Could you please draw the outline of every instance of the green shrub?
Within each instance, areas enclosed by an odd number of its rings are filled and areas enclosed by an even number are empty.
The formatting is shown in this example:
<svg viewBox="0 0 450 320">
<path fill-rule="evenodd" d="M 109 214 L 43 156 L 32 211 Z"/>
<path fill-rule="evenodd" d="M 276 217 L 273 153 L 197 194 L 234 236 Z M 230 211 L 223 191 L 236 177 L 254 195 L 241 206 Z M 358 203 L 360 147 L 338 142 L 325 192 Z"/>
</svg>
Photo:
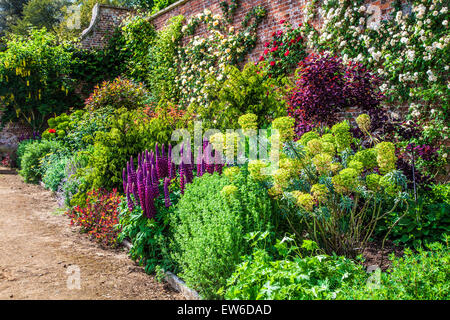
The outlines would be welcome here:
<svg viewBox="0 0 450 320">
<path fill-rule="evenodd" d="M 166 27 L 158 31 L 153 45 L 149 49 L 147 58 L 149 63 L 146 65 L 148 68 L 148 74 L 146 78 L 146 82 L 150 91 L 158 101 L 161 99 L 168 99 L 176 102 L 179 88 L 176 86 L 175 79 L 177 75 L 177 70 L 175 61 L 180 40 L 181 40 L 181 30 L 184 17 L 182 16 L 175 16 L 169 20 Z"/>
<path fill-rule="evenodd" d="M 194 179 L 193 183 L 188 185 L 173 214 L 170 218 L 170 225 L 173 230 L 173 248 L 172 257 L 181 269 L 180 274 L 189 286 L 197 290 L 205 298 L 219 298 L 218 289 L 224 285 L 227 279 L 233 272 L 242 255 L 248 250 L 244 238 L 245 234 L 254 231 L 264 231 L 270 228 L 271 206 L 270 201 L 265 191 L 248 176 L 241 173 L 239 177 L 233 181 L 233 186 L 225 176 L 204 174 L 201 178 Z"/>
<path fill-rule="evenodd" d="M 28 140 L 24 140 L 19 143 L 16 152 L 16 163 L 20 170 L 21 167 L 21 161 L 26 150 L 29 144 L 30 144 L 36 141 L 37 140 L 31 139 L 26 139 Z"/>
<path fill-rule="evenodd" d="M 122 171 L 130 157 L 135 155 L 146 149 L 150 150 L 154 148 L 155 141 L 151 139 L 151 130 L 149 118 L 140 110 L 128 111 L 123 107 L 112 114 L 109 119 L 110 125 L 109 131 L 105 132 L 96 132 L 93 151 L 89 159 L 86 172 L 87 176 L 88 189 L 92 188 L 104 188 L 108 190 L 115 188 L 119 190 L 123 190 L 122 175 Z"/>
<path fill-rule="evenodd" d="M 67 44 L 58 44 L 56 37 L 44 29 L 40 30 L 32 30 L 29 36 L 12 35 L 6 42 L 6 50 L 0 52 L 0 103 L 2 111 L 1 124 L 5 124 L 9 121 L 23 121 L 35 130 L 41 128 L 47 116 L 53 113 L 60 113 L 66 111 L 69 107 L 80 103 L 78 96 L 73 94 L 73 80 L 68 77 L 72 66 L 72 54 Z"/>
<path fill-rule="evenodd" d="M 27 145 L 24 152 L 23 156 L 21 160 L 21 169 L 19 173 L 23 176 L 25 182 L 30 183 L 38 183 L 41 179 L 43 172 L 41 166 L 43 158 L 48 155 L 62 150 L 64 148 L 60 142 L 49 140 L 42 140 L 40 141 L 35 141 Z"/>
<path fill-rule="evenodd" d="M 296 247 L 288 247 L 285 241 L 280 241 L 276 246 L 281 254 L 281 259 L 276 259 L 263 249 L 255 249 L 251 255 L 245 258 L 243 262 L 237 267 L 235 273 L 229 278 L 225 292 L 225 299 L 256 300 L 300 300 L 333 299 L 345 283 L 353 281 L 354 278 L 365 274 L 363 268 L 352 261 L 341 256 L 329 256 L 321 254 L 302 256 L 298 254 L 290 255 L 293 250 L 299 251 Z M 304 241 L 303 248 L 317 248 L 315 243 L 310 241 Z"/>
<path fill-rule="evenodd" d="M 86 202 L 86 194 L 88 190 L 88 185 L 86 179 L 86 173 L 89 157 L 93 151 L 93 146 L 89 146 L 86 150 L 82 150 L 77 152 L 71 156 L 67 163 L 66 170 L 66 177 L 62 181 L 61 190 L 63 194 L 64 198 L 64 202 L 66 206 L 83 206 Z"/>
<path fill-rule="evenodd" d="M 440 243 L 436 242 L 426 246 L 427 250 L 420 248 L 416 254 L 406 248 L 405 255 L 400 258 L 391 257 L 392 265 L 386 273 L 382 273 L 380 278 L 381 280 L 379 288 L 366 285 L 368 279 L 368 275 L 362 275 L 357 283 L 347 287 L 338 295 L 338 299 L 351 299 L 364 300 L 368 299 L 385 300 L 446 300 L 450 299 L 450 251 L 447 238 L 446 243 Z"/>
<path fill-rule="evenodd" d="M 41 166 L 42 174 L 42 181 L 47 189 L 57 192 L 64 178 L 66 178 L 66 167 L 68 162 L 70 158 L 66 154 L 62 153 L 53 153 L 48 156 L 44 157 L 43 162 Z"/>
<path fill-rule="evenodd" d="M 425 241 L 430 242 L 439 241 L 443 234 L 450 234 L 450 183 L 439 185 L 432 185 L 431 190 L 419 196 L 416 201 L 410 199 L 407 213 L 399 220 L 392 230 L 390 238 L 395 241 L 403 244 L 416 246 Z M 400 218 L 403 213 L 396 211 L 389 216 L 386 220 L 388 224 Z M 386 228 L 386 224 L 383 224 L 378 231 L 384 231 Z"/>
<path fill-rule="evenodd" d="M 239 127 L 237 120 L 242 114 L 249 113 L 255 114 L 260 128 L 266 128 L 272 119 L 281 116 L 286 115 L 286 103 L 283 97 L 283 91 L 276 80 L 268 78 L 252 63 L 248 63 L 241 72 L 236 66 L 225 66 L 224 81 L 220 81 L 216 78 L 209 78 L 207 85 L 205 90 L 211 103 L 208 106 L 196 105 L 191 106 L 200 117 L 206 127 L 224 129 Z"/>
<path fill-rule="evenodd" d="M 136 108 L 144 107 L 149 98 L 149 94 L 142 84 L 136 84 L 129 80 L 118 77 L 112 81 L 105 81 L 100 86 L 96 86 L 93 92 L 85 103 L 88 110 L 92 111 L 109 106 L 114 109 L 125 108 L 129 110 L 138 109 Z"/>
</svg>

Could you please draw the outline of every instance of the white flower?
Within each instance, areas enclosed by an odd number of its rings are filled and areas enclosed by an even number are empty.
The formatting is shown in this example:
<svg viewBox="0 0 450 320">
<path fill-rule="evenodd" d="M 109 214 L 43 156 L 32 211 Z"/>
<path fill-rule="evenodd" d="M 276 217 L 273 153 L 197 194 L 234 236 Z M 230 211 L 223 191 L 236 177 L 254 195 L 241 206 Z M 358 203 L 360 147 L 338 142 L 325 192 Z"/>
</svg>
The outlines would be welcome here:
<svg viewBox="0 0 450 320">
<path fill-rule="evenodd" d="M 442 23 L 443 26 L 447 26 L 448 25 L 448 21 L 446 20 L 445 19 Z"/>
<path fill-rule="evenodd" d="M 406 53 L 407 59 L 412 62 L 414 60 L 415 56 L 415 54 L 414 50 L 408 50 Z"/>
<path fill-rule="evenodd" d="M 433 13 L 433 16 L 437 16 L 438 15 L 438 11 L 433 11 L 432 15 Z"/>
<path fill-rule="evenodd" d="M 188 28 L 185 24 L 184 26 L 183 26 L 181 31 L 184 33 Z"/>
</svg>

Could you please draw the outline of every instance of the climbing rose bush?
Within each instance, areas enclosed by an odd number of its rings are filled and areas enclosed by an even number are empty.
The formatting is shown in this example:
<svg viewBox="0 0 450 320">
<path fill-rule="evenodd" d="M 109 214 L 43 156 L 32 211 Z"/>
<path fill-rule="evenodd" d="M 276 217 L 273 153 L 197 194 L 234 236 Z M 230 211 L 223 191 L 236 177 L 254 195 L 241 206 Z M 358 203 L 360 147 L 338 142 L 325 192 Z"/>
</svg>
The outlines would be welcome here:
<svg viewBox="0 0 450 320">
<path fill-rule="evenodd" d="M 265 49 L 259 59 L 259 65 L 269 76 L 276 77 L 289 74 L 302 59 L 306 56 L 305 47 L 301 33 L 300 28 L 294 28 L 290 23 L 285 20 L 279 22 L 282 27 L 282 29 L 272 32 L 272 39 L 264 43 Z"/>
</svg>

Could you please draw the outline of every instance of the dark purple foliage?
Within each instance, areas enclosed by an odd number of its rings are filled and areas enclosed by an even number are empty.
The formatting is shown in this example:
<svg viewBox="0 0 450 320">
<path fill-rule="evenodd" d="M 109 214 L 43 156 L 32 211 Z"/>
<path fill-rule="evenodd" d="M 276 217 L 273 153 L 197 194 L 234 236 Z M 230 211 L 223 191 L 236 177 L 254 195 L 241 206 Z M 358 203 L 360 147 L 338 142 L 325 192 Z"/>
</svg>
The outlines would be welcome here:
<svg viewBox="0 0 450 320">
<path fill-rule="evenodd" d="M 361 64 L 350 62 L 346 65 L 342 62 L 342 59 L 336 56 L 311 54 L 300 63 L 298 68 L 296 85 L 289 98 L 288 114 L 296 119 L 296 132 L 299 136 L 315 127 L 322 125 L 332 125 L 340 120 L 336 113 L 344 111 L 348 108 L 356 108 L 375 117 L 383 115 L 376 111 L 383 97 L 377 88 L 380 83 L 380 79 L 373 75 Z M 375 124 L 380 123 L 379 119 L 374 119 Z"/>
</svg>

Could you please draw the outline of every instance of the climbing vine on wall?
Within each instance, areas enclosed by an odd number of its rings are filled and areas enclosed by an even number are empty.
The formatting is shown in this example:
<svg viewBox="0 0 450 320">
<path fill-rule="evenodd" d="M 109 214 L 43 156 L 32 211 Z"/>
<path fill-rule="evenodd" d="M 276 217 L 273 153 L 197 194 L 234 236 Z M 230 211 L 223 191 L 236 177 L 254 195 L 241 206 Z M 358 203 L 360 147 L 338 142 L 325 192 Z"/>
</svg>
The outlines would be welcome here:
<svg viewBox="0 0 450 320">
<path fill-rule="evenodd" d="M 219 14 L 213 15 L 211 11 L 207 9 L 201 13 L 188 20 L 186 25 L 182 29 L 183 35 L 188 36 L 193 36 L 200 24 L 204 24 L 208 31 L 208 35 L 202 37 L 198 36 L 194 36 L 187 45 L 179 49 L 176 64 L 179 70 L 176 81 L 181 89 L 180 104 L 184 106 L 194 103 L 207 103 L 207 96 L 204 90 L 204 86 L 207 78 L 213 76 L 222 82 L 224 70 L 226 65 L 235 65 L 244 60 L 245 57 L 255 45 L 257 40 L 256 29 L 266 14 L 266 10 L 261 7 L 256 7 L 247 15 L 239 31 L 232 26 L 231 27 L 228 19 Z M 229 15 L 231 11 L 226 11 Z"/>
</svg>

